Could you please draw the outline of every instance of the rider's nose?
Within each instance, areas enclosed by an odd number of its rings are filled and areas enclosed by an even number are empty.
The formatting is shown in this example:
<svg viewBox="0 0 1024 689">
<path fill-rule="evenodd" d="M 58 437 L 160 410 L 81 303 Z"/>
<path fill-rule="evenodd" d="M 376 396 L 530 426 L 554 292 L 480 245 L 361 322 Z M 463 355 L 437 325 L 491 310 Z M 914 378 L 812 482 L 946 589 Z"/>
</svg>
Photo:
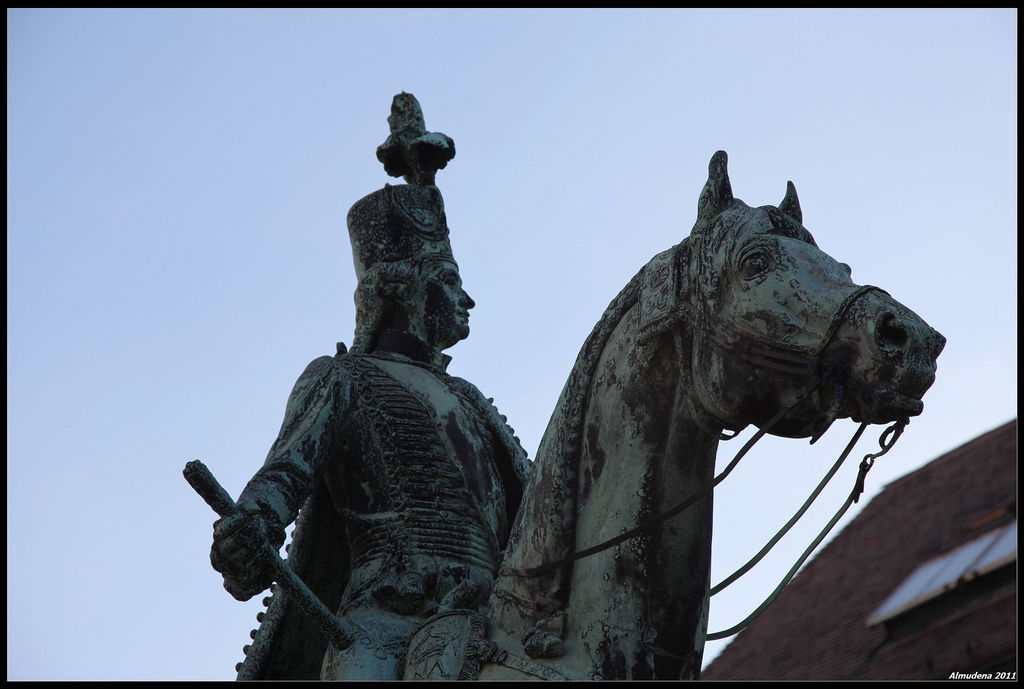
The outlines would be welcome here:
<svg viewBox="0 0 1024 689">
<path fill-rule="evenodd" d="M 931 353 L 933 357 L 937 359 L 939 355 L 942 351 L 946 343 L 946 338 L 937 331 L 933 329 L 929 328 L 929 332 L 931 347 Z"/>
<path fill-rule="evenodd" d="M 475 301 L 469 296 L 467 292 L 463 291 L 462 296 L 460 300 L 460 304 L 463 308 L 467 309 L 471 309 L 475 307 Z"/>
</svg>

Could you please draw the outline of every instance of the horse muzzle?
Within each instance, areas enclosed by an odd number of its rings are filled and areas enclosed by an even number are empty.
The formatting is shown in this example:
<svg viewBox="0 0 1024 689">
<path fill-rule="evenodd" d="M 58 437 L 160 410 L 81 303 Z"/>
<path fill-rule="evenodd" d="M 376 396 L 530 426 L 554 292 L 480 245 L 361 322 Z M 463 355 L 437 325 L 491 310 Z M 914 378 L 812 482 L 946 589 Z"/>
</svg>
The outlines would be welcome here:
<svg viewBox="0 0 1024 689">
<path fill-rule="evenodd" d="M 945 344 L 945 338 L 926 323 L 919 316 L 884 292 L 872 291 L 866 293 L 850 306 L 824 355 L 824 359 L 839 373 L 836 381 L 845 387 L 842 414 L 858 422 L 885 423 L 920 414 L 923 409 L 922 397 L 935 380 L 936 361 Z"/>
</svg>

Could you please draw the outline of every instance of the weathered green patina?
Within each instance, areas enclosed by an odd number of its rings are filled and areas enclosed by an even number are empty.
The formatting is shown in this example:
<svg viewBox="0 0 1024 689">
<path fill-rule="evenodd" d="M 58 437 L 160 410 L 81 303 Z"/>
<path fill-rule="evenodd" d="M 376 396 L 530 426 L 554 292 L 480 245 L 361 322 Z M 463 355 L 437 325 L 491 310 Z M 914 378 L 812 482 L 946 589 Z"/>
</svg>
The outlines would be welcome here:
<svg viewBox="0 0 1024 689">
<path fill-rule="evenodd" d="M 698 677 L 707 628 L 712 508 L 710 491 L 717 447 L 724 434 L 753 424 L 784 438 L 817 438 L 838 418 L 885 424 L 919 414 L 945 339 L 881 289 L 852 283 L 849 267 L 821 252 L 804 223 L 792 183 L 779 206 L 750 207 L 732 196 L 724 151 L 712 157 L 695 224 L 688 238 L 651 259 L 618 294 L 586 340 L 555 408 L 532 469 L 505 420 L 470 383 L 447 375 L 445 349 L 468 335 L 470 299 L 462 288 L 435 175 L 455 153 L 451 138 L 427 131 L 416 99 L 401 93 L 392 106 L 391 135 L 377 152 L 388 173 L 410 184 L 384 187 L 357 202 L 347 216 L 358 283 L 356 336 L 352 348 L 313 361 L 295 385 L 277 442 L 238 500 L 212 500 L 228 515 L 215 524 L 211 560 L 234 597 L 249 599 L 278 579 L 290 590 L 274 592 L 238 678 L 411 679 L 685 679 Z M 295 597 L 318 597 L 341 621 L 333 645 L 301 609 Z M 265 544 L 279 545 L 298 514 L 288 562 L 313 593 L 275 570 Z M 688 496 L 700 496 L 686 509 L 579 560 L 570 555 L 637 529 Z"/>
</svg>

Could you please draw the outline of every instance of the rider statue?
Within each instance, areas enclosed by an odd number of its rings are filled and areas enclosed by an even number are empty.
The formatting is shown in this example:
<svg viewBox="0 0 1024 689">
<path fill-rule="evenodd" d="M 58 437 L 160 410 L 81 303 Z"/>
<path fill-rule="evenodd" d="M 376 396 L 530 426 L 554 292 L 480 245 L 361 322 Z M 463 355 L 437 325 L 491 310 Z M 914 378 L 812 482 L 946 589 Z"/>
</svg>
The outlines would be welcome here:
<svg viewBox="0 0 1024 689">
<path fill-rule="evenodd" d="M 475 303 L 464 290 L 451 249 L 441 193 L 434 184 L 434 174 L 454 156 L 454 142 L 443 134 L 426 132 L 416 98 L 404 93 L 395 97 L 390 118 L 391 136 L 376 152 L 388 173 L 410 182 L 377 190 L 354 204 L 347 217 L 357 277 L 355 338 L 351 351 L 339 342 L 337 355 L 317 358 L 303 372 L 289 397 L 282 428 L 264 463 L 239 496 L 236 512 L 215 523 L 211 562 L 224 577 L 224 587 L 238 600 L 249 600 L 277 580 L 258 546 L 267 540 L 277 549 L 285 541 L 285 527 L 297 519 L 287 563 L 338 617 L 351 642 L 346 648 L 329 644 L 286 592 L 275 586 L 239 670 L 239 679 L 400 679 L 409 636 L 428 619 L 451 610 L 476 610 L 487 602 L 531 464 L 505 419 L 471 383 L 445 373 L 449 357 L 441 352 L 468 336 L 468 311 Z"/>
</svg>

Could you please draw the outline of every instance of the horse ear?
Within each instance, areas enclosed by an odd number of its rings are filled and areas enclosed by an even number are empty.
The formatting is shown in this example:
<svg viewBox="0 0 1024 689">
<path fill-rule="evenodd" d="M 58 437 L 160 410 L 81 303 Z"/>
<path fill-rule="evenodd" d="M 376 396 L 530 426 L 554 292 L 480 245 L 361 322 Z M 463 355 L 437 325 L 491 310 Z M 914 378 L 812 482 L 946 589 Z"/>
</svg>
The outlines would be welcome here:
<svg viewBox="0 0 1024 689">
<path fill-rule="evenodd" d="M 802 212 L 799 203 L 799 201 L 795 187 L 792 181 L 787 181 L 787 190 L 783 201 L 779 204 L 778 209 L 785 214 L 802 223 Z"/>
<path fill-rule="evenodd" d="M 703 219 L 711 219 L 722 211 L 733 199 L 732 192 L 727 170 L 727 153 L 720 150 L 713 155 L 709 164 L 709 176 L 707 182 L 702 191 L 698 203 L 698 218 Z"/>
</svg>

